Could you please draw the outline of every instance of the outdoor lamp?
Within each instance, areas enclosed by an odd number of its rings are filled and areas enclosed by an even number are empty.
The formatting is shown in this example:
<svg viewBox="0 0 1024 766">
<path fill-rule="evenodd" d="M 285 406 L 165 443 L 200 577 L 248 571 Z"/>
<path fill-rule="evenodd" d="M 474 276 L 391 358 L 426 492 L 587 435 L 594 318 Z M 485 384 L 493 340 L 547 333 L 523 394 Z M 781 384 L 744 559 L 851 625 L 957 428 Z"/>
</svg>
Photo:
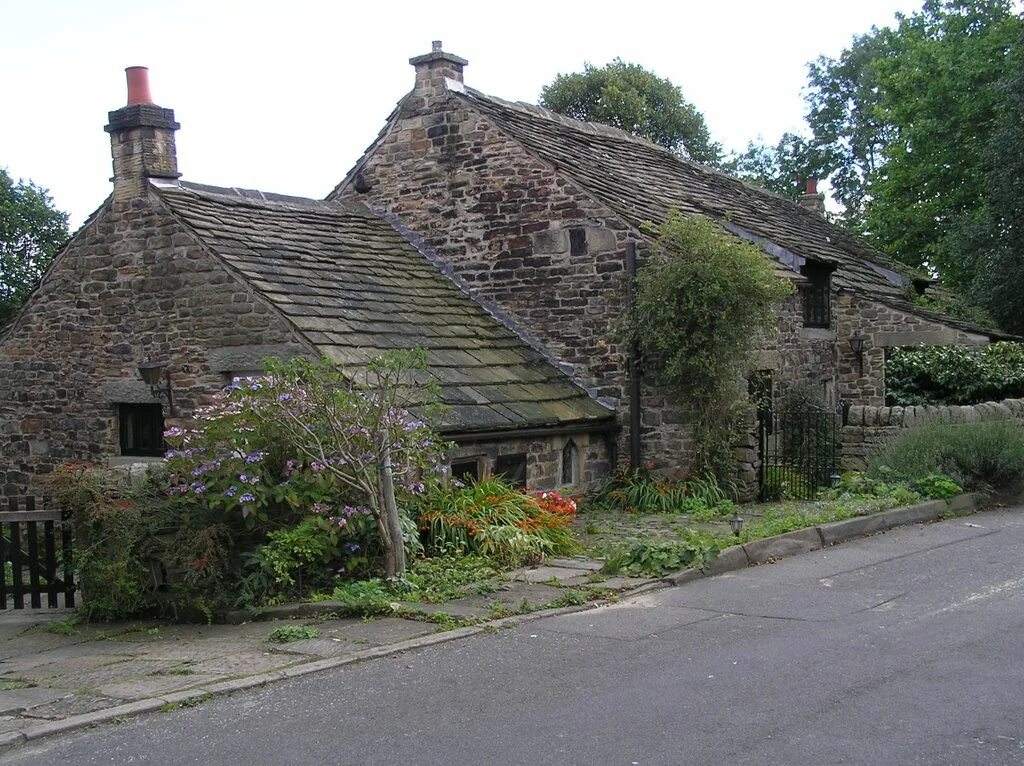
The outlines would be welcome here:
<svg viewBox="0 0 1024 766">
<path fill-rule="evenodd" d="M 168 402 L 169 412 L 172 417 L 174 416 L 174 408 L 170 377 L 165 364 L 154 362 L 148 357 L 145 362 L 141 362 L 138 366 L 138 371 L 144 383 L 150 387 L 151 395 L 155 398 L 166 398 Z M 166 382 L 166 388 L 161 388 L 161 377 Z"/>
<path fill-rule="evenodd" d="M 857 358 L 858 362 L 859 372 L 863 375 L 863 360 L 864 342 L 865 340 L 858 329 L 849 340 L 851 350 Z"/>
<path fill-rule="evenodd" d="M 735 536 L 739 536 L 744 522 L 743 518 L 739 516 L 737 508 L 734 512 L 732 516 L 729 520 L 729 524 Z"/>
</svg>

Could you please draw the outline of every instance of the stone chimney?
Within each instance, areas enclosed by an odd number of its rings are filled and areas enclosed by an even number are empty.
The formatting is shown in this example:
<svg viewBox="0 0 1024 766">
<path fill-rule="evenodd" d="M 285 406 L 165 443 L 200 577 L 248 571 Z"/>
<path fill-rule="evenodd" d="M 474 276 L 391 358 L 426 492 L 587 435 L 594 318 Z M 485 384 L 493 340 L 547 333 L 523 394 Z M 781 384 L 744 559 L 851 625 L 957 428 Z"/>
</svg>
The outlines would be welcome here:
<svg viewBox="0 0 1024 766">
<path fill-rule="evenodd" d="M 181 175 L 177 170 L 175 132 L 180 126 L 174 119 L 173 110 L 161 108 L 151 101 L 147 67 L 130 67 L 126 69 L 128 89 L 127 106 L 108 113 L 109 124 L 103 129 L 110 134 L 113 166 L 114 201 L 123 201 L 145 196 L 148 178 L 178 179 Z"/>
<path fill-rule="evenodd" d="M 806 189 L 799 199 L 798 202 L 804 209 L 821 217 L 825 217 L 825 213 L 824 194 L 817 192 L 817 178 L 811 177 L 806 180 Z"/>
<path fill-rule="evenodd" d="M 426 102 L 443 95 L 446 89 L 445 78 L 463 84 L 463 68 L 468 65 L 468 60 L 443 51 L 441 41 L 432 41 L 432 52 L 409 59 L 409 63 L 415 67 L 416 74 L 414 94 L 421 97 Z"/>
</svg>

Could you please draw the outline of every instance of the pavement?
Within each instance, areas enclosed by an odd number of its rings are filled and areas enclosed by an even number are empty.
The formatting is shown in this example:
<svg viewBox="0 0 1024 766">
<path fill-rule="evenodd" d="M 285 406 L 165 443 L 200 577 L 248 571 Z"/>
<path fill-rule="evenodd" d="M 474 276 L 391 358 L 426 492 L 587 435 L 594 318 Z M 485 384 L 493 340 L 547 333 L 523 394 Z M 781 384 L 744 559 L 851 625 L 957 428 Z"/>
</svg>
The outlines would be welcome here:
<svg viewBox="0 0 1024 766">
<path fill-rule="evenodd" d="M 108 763 L 205 764 L 622 764 L 629 766 L 786 763 L 791 764 L 1003 765 L 1024 763 L 1024 571 L 1024 508 L 1019 507 L 907 527 L 784 559 L 627 598 L 614 605 L 538 619 L 521 625 L 314 674 L 168 712 L 27 743 L 0 756 L 7 764 Z"/>
<path fill-rule="evenodd" d="M 216 693 L 228 693 L 282 678 L 464 635 L 473 630 L 452 631 L 451 627 L 501 614 L 524 612 L 565 604 L 567 590 L 592 595 L 602 592 L 631 590 L 650 581 L 596 574 L 602 562 L 580 558 L 556 560 L 543 566 L 513 571 L 496 592 L 467 596 L 441 605 L 403 603 L 403 617 L 329 617 L 330 604 L 306 605 L 321 614 L 286 622 L 247 622 L 235 625 L 170 624 L 152 621 L 74 626 L 73 636 L 51 632 L 74 613 L 62 610 L 8 610 L 0 613 L 0 746 L 119 716 L 190 704 Z M 316 627 L 320 637 L 281 644 L 269 642 L 269 633 L 284 624 Z M 289 612 L 279 608 L 263 616 Z"/>
</svg>

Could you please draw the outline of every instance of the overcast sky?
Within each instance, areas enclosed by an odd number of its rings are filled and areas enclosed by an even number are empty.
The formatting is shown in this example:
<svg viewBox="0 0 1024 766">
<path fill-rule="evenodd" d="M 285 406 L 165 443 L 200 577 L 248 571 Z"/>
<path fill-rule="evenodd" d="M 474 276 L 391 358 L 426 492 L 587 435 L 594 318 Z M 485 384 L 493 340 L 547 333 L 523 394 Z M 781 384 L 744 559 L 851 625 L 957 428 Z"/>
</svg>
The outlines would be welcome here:
<svg viewBox="0 0 1024 766">
<path fill-rule="evenodd" d="M 35 0 L 27 2 L 0 1 L 0 20 L 5 52 L 1 75 L 0 166 L 50 189 L 57 206 L 71 213 L 74 228 L 109 194 L 110 156 L 106 112 L 126 104 L 124 66 L 148 65 L 155 103 L 174 109 L 182 128 L 177 135 L 179 169 L 187 180 L 320 198 L 327 194 L 373 140 L 393 106 L 413 84 L 408 58 L 429 51 L 431 40 L 442 39 L 445 50 L 467 58 L 466 84 L 507 99 L 536 102 L 541 88 L 558 73 L 581 70 L 585 61 L 601 66 L 617 56 L 642 65 L 673 81 L 705 116 L 713 137 L 733 151 L 759 135 L 773 142 L 785 131 L 801 129 L 807 62 L 822 54 L 836 56 L 855 35 L 892 22 L 896 11 L 913 12 L 921 0 L 630 1 L 544 2 L 359 2 L 168 0 Z"/>
</svg>

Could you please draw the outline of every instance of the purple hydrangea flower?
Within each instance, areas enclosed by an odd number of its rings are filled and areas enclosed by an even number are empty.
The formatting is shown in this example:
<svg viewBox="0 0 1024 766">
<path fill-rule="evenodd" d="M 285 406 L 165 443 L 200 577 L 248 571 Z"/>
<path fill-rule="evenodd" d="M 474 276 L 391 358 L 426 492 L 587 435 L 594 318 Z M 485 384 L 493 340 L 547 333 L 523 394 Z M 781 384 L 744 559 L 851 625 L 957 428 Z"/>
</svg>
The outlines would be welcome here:
<svg viewBox="0 0 1024 766">
<path fill-rule="evenodd" d="M 250 503 L 255 502 L 255 497 L 250 493 L 246 492 L 239 497 L 239 502 L 244 503 Z"/>
<path fill-rule="evenodd" d="M 234 497 L 238 490 L 238 486 L 233 485 L 224 493 L 228 497 Z"/>
<path fill-rule="evenodd" d="M 246 463 L 250 464 L 258 462 L 263 459 L 265 453 L 257 451 L 250 454 L 246 456 Z"/>
</svg>

